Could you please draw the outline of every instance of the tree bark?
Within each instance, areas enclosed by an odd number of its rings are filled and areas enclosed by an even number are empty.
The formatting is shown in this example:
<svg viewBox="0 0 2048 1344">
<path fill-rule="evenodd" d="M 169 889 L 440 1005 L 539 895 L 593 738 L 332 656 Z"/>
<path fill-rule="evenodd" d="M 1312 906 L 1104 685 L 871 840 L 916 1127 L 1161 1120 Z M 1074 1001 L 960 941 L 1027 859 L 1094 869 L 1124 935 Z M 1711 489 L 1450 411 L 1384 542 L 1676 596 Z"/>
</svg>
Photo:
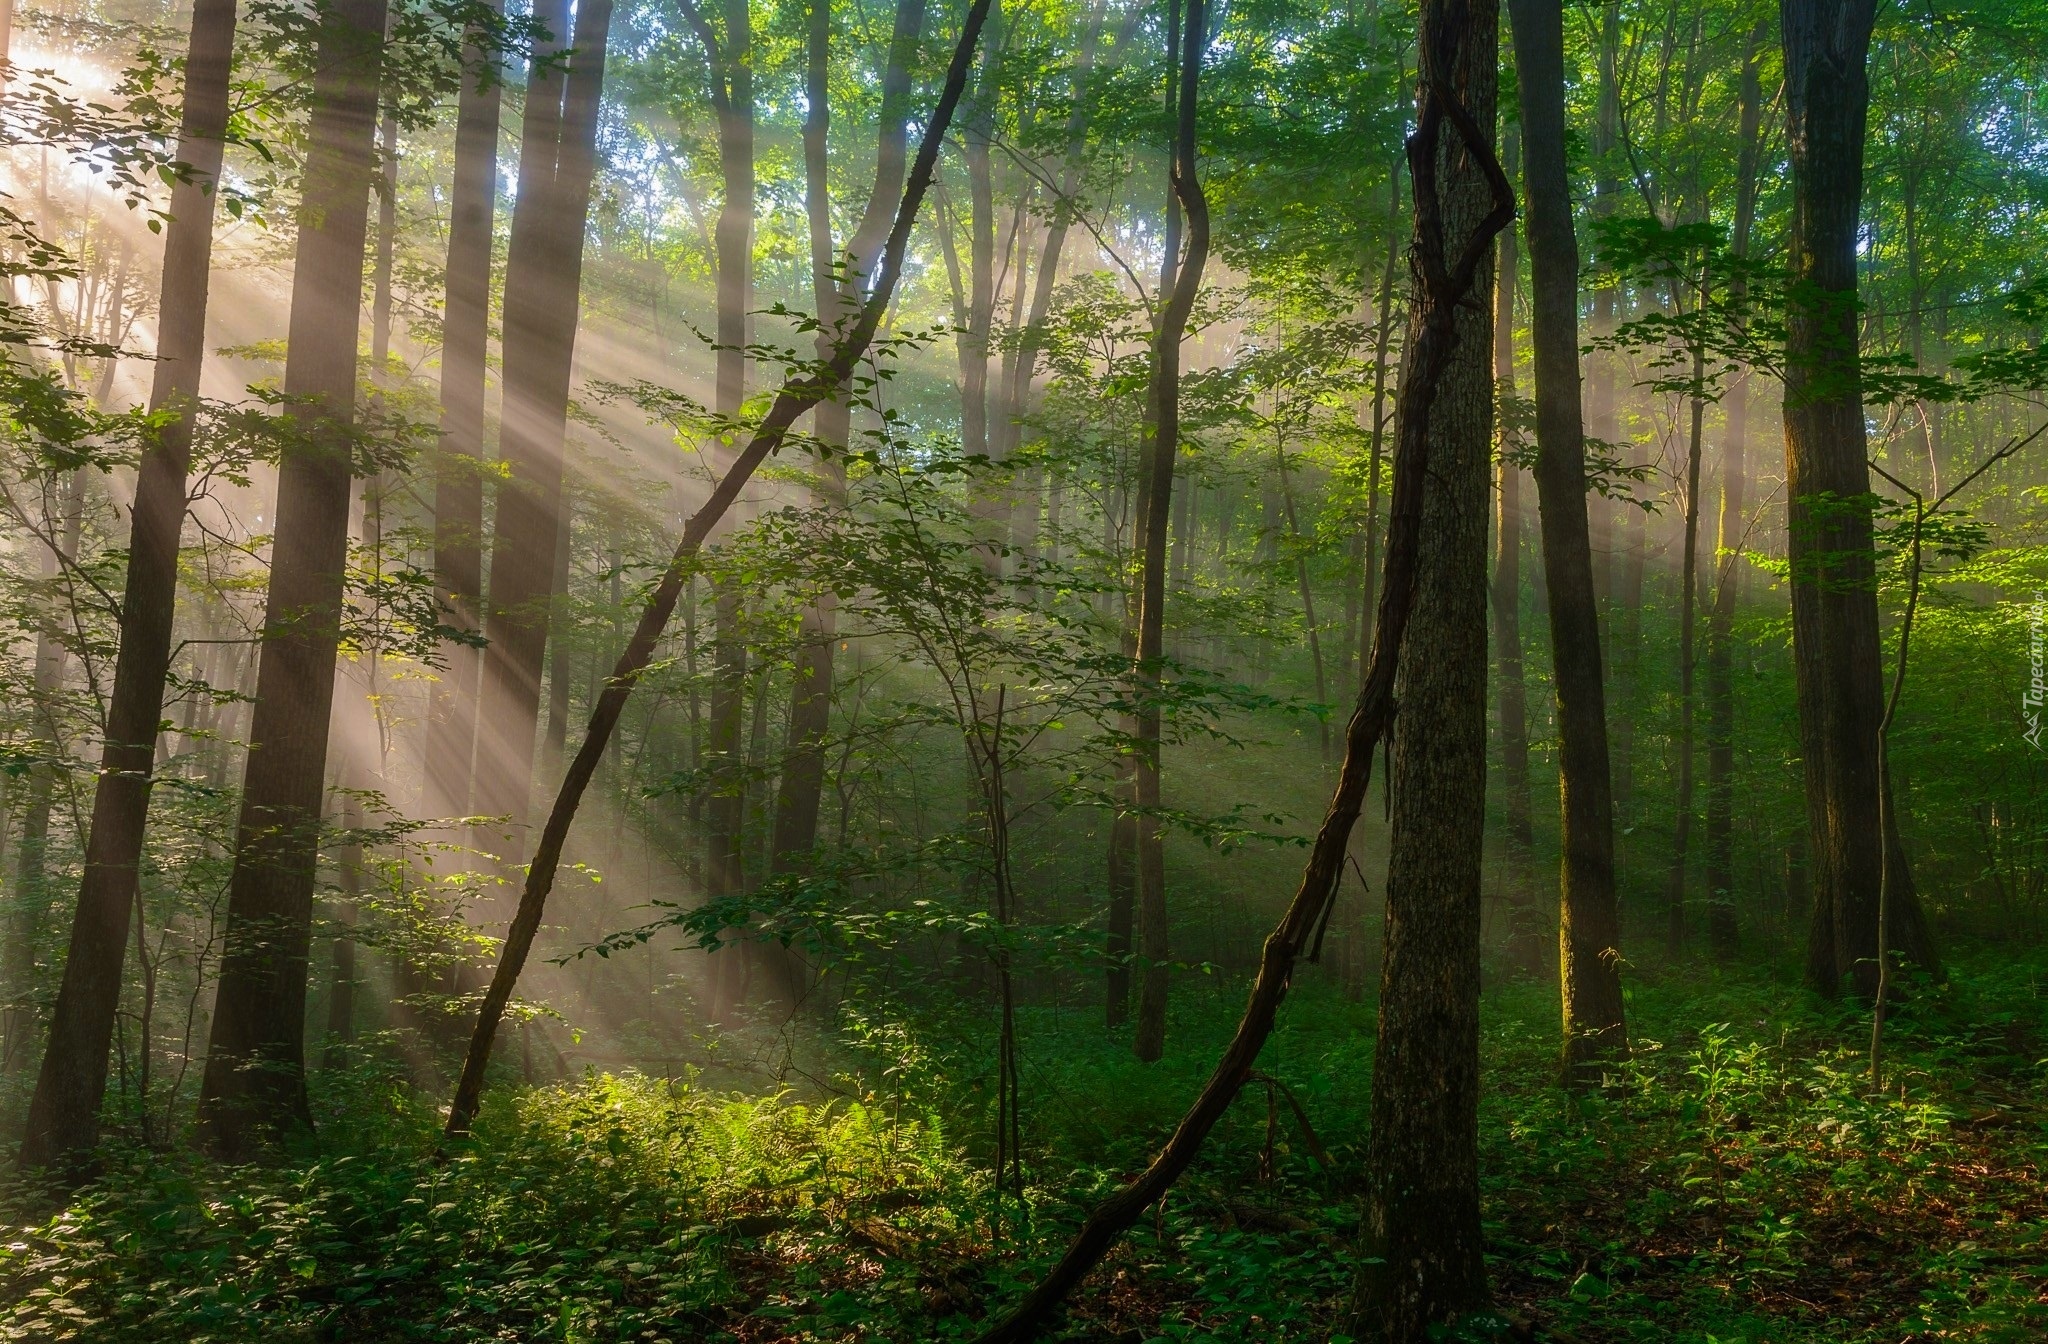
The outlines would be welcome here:
<svg viewBox="0 0 2048 1344">
<path fill-rule="evenodd" d="M 594 143 L 612 0 L 585 0 L 578 7 L 566 76 L 542 68 L 530 80 L 521 154 L 521 177 L 506 265 L 500 450 L 510 476 L 499 488 L 491 551 L 473 807 L 510 821 L 489 840 L 501 864 L 516 866 L 526 847 L 523 833 L 532 781 L 564 474 L 566 412 L 579 312 L 584 237 L 594 165 Z M 558 10 L 543 17 L 557 32 L 567 22 Z"/>
<path fill-rule="evenodd" d="M 1858 359 L 1857 265 L 1864 146 L 1869 97 L 1866 65 L 1876 0 L 1782 0 L 1780 9 L 1792 191 L 1784 412 L 1795 675 L 1806 771 L 1814 911 L 1808 968 L 1816 989 L 1832 994 L 1845 977 L 1866 998 L 1876 990 L 1881 847 L 1898 842 L 1884 827 L 1877 754 L 1883 700 L 1871 517 L 1858 503 L 1870 490 Z M 1885 942 L 1925 970 L 1939 970 L 1909 871 L 1901 861 Z"/>
<path fill-rule="evenodd" d="M 1698 389 L 1689 397 L 1690 425 L 1687 451 L 1681 570 L 1678 721 L 1676 734 L 1677 760 L 1676 809 L 1666 888 L 1666 952 L 1673 960 L 1683 955 L 1685 945 L 1687 876 L 1694 808 L 1698 576 L 1699 500 L 1705 396 Z M 1696 350 L 1691 364 L 1696 390 L 1704 376 L 1703 355 Z"/>
<path fill-rule="evenodd" d="M 280 463 L 265 624 L 228 902 L 223 958 L 197 1115 L 201 1144 L 222 1161 L 248 1160 L 276 1133 L 311 1128 L 304 1081 L 305 1013 L 313 899 L 349 525 L 358 336 L 386 3 L 382 0 L 342 0 L 323 19 L 303 186 L 283 391 L 294 407 L 282 419 L 287 441 Z"/>
<path fill-rule="evenodd" d="M 1532 281 L 1531 331 L 1538 454 L 1536 469 L 1558 717 L 1562 861 L 1560 877 L 1560 971 L 1565 1063 L 1572 1072 L 1626 1047 L 1615 879 L 1613 817 L 1597 600 L 1589 532 L 1578 351 L 1577 250 L 1565 156 L 1562 8 L 1560 0 L 1510 0 L 1525 151 L 1526 210 Z"/>
<path fill-rule="evenodd" d="M 1390 1344 L 1418 1344 L 1489 1303 L 1478 1187 L 1479 1016 L 1483 833 L 1487 737 L 1487 510 L 1493 424 L 1492 313 L 1483 302 L 1461 306 L 1455 317 L 1456 341 L 1430 413 L 1412 622 L 1401 670 L 1400 711 L 1388 783 L 1391 819 L 1383 961 L 1372 1086 L 1364 1242 L 1369 1256 L 1358 1271 L 1358 1334 Z M 1495 121 L 1498 19 L 1492 0 L 1424 0 L 1418 37 L 1426 80 L 1443 81 L 1488 138 Z M 1484 232 L 1495 196 L 1488 176 L 1465 146 L 1447 143 L 1439 151 L 1436 197 L 1447 248 L 1461 248 Z M 1414 278 L 1408 339 L 1411 348 L 1421 339 L 1423 279 Z M 1488 293 L 1491 256 L 1476 269 L 1474 292 Z"/>
<path fill-rule="evenodd" d="M 464 50 L 465 71 L 458 103 L 447 259 L 440 387 L 441 431 L 434 473 L 434 558 L 437 593 L 444 619 L 455 631 L 478 632 L 482 584 L 484 414 L 501 87 L 480 35 L 473 33 Z M 443 666 L 432 687 L 427 730 L 423 810 L 428 817 L 459 817 L 469 813 L 482 653 L 473 643 L 449 638 L 439 645 Z"/>
<path fill-rule="evenodd" d="M 188 50 L 178 153 L 190 172 L 173 185 L 162 272 L 157 353 L 150 404 L 154 426 L 144 441 L 132 505 L 128 571 L 122 597 L 122 624 L 79 895 L 63 974 L 19 1158 L 27 1168 L 50 1166 L 94 1149 L 142 849 L 173 629 L 179 551 L 205 331 L 215 195 L 222 159 L 235 21 L 235 0 L 195 0 Z"/>
</svg>

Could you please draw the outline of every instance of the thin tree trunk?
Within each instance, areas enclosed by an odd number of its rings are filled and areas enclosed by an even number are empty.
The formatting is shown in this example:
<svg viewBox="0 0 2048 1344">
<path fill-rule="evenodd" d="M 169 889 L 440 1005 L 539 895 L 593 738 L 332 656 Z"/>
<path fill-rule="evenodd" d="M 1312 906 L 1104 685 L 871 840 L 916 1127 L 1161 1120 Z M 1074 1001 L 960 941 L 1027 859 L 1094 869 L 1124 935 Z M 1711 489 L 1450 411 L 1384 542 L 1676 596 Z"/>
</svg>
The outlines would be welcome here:
<svg viewBox="0 0 2048 1344">
<path fill-rule="evenodd" d="M 532 782 L 557 533 L 563 492 L 566 413 L 579 313 L 584 236 L 594 165 L 594 144 L 612 0 L 586 0 L 578 6 L 567 76 L 538 70 L 529 81 L 527 124 L 522 132 L 521 179 L 506 267 L 500 452 L 510 471 L 498 490 L 484 626 L 488 643 L 482 672 L 474 806 L 510 822 L 490 840 L 501 863 L 515 867 L 525 850 L 524 828 Z M 557 11 L 543 18 L 558 30 L 566 21 Z"/>
<path fill-rule="evenodd" d="M 345 1067 L 349 1059 L 348 1047 L 355 1039 L 355 1003 L 357 980 L 356 944 L 352 935 L 362 883 L 363 852 L 356 832 L 363 826 L 360 805 L 353 794 L 345 794 L 339 820 L 346 834 L 335 852 L 340 899 L 337 912 L 338 929 L 333 941 L 324 1066 L 330 1069 Z"/>
<path fill-rule="evenodd" d="M 1387 248 L 1376 303 L 1376 325 L 1366 515 L 1364 523 L 1364 566 L 1362 608 L 1358 650 L 1359 684 L 1361 691 L 1369 671 L 1376 630 L 1381 565 L 1379 484 L 1382 473 L 1390 342 L 1393 325 L 1393 303 L 1395 266 L 1402 249 L 1397 245 L 1397 225 L 1400 214 L 1400 173 L 1391 177 Z"/>
<path fill-rule="evenodd" d="M 1871 517 L 1860 508 L 1815 508 L 1820 498 L 1862 499 L 1869 491 L 1865 421 L 1858 367 L 1857 273 L 1864 144 L 1869 98 L 1866 64 L 1876 0 L 1784 0 L 1781 22 L 1793 198 L 1784 412 L 1795 673 L 1809 796 L 1815 924 L 1809 963 L 1820 991 L 1832 993 L 1844 977 L 1866 998 L 1875 992 L 1883 847 L 1897 843 L 1886 827 L 1877 756 L 1883 701 Z M 1927 970 L 1939 969 L 1908 868 L 1900 863 L 1884 941 Z"/>
<path fill-rule="evenodd" d="M 1690 430 L 1688 438 L 1681 570 L 1677 752 L 1676 812 L 1666 886 L 1666 953 L 1674 959 L 1682 956 L 1685 944 L 1686 883 L 1694 807 L 1696 639 L 1698 596 L 1698 564 L 1699 500 L 1705 397 L 1697 391 L 1690 398 Z M 1696 348 L 1691 364 L 1696 388 L 1704 378 L 1704 354 Z"/>
<path fill-rule="evenodd" d="M 288 446 L 280 460 L 266 617 L 228 902 L 224 950 L 197 1116 L 202 1146 L 222 1160 L 248 1160 L 273 1133 L 312 1127 L 304 1085 L 305 1013 L 313 896 L 342 605 L 351 493 L 351 448 L 369 192 L 375 172 L 374 137 L 386 7 L 384 0 L 341 0 L 323 21 L 298 236 L 284 393 L 297 401 L 290 428 L 302 441 Z"/>
<path fill-rule="evenodd" d="M 128 568 L 122 598 L 122 626 L 81 883 L 64 970 L 20 1153 L 23 1167 L 45 1167 L 94 1149 L 146 824 L 153 765 L 171 649 L 177 584 L 177 556 L 185 510 L 188 470 L 205 336 L 215 183 L 221 169 L 235 20 L 235 0 L 194 0 L 178 151 L 191 172 L 173 185 L 162 272 L 157 353 L 151 394 L 152 428 L 146 432 L 131 510 Z"/>
<path fill-rule="evenodd" d="M 482 582 L 484 410 L 501 92 L 498 71 L 487 65 L 487 49 L 474 31 L 463 55 L 467 67 L 458 102 L 446 272 L 440 388 L 441 432 L 434 474 L 434 559 L 437 593 L 445 621 L 458 632 L 478 632 Z M 423 810 L 428 817 L 461 817 L 469 812 L 482 654 L 472 643 L 450 638 L 439 645 L 443 666 L 432 688 L 428 716 Z"/>
<path fill-rule="evenodd" d="M 59 612 L 44 612 L 34 649 L 32 714 L 43 758 L 31 767 L 17 855 L 16 881 L 4 963 L 4 986 L 7 1000 L 4 1072 L 24 1070 L 29 1058 L 28 1039 L 33 1033 L 36 958 L 50 910 L 48 841 L 60 772 L 59 758 L 69 752 L 59 703 L 69 653 L 62 639 Z M 54 585 L 66 563 L 76 559 L 81 537 L 86 476 L 83 468 L 71 471 L 54 493 L 45 493 L 46 515 L 42 523 L 52 545 L 43 546 L 42 577 L 46 585 Z"/>
<path fill-rule="evenodd" d="M 1428 418 L 1429 450 L 1411 622 L 1398 695 L 1400 717 L 1388 782 L 1392 813 L 1384 949 L 1372 1085 L 1364 1246 L 1357 1284 L 1357 1334 L 1398 1344 L 1418 1344 L 1489 1303 L 1478 1184 L 1479 1020 L 1483 832 L 1487 741 L 1487 508 L 1493 424 L 1492 311 L 1482 302 L 1465 305 L 1454 316 L 1456 340 Z M 1424 0 L 1419 36 L 1426 79 L 1448 80 L 1484 138 L 1495 124 L 1498 13 L 1490 0 Z M 1447 248 L 1485 236 L 1495 193 L 1487 175 L 1464 146 L 1442 145 L 1435 191 Z M 1411 298 L 1410 347 L 1420 341 L 1425 302 Z M 1473 292 L 1487 293 L 1491 255 L 1475 269 Z"/>
<path fill-rule="evenodd" d="M 1532 280 L 1531 339 L 1538 452 L 1536 470 L 1558 718 L 1561 826 L 1560 961 L 1565 1063 L 1572 1072 L 1626 1047 L 1615 876 L 1613 818 L 1597 601 L 1589 532 L 1580 385 L 1577 285 L 1578 257 L 1565 155 L 1562 8 L 1560 0 L 1510 0 L 1524 142 L 1527 225 Z"/>
<path fill-rule="evenodd" d="M 1516 392 L 1514 312 L 1519 279 L 1519 256 L 1514 229 L 1502 234 L 1498 247 L 1493 338 L 1495 392 L 1501 415 L 1497 534 L 1491 601 L 1499 686 L 1496 701 L 1500 725 L 1507 860 L 1508 960 L 1514 967 L 1535 972 L 1543 962 L 1541 922 L 1535 908 L 1527 704 L 1520 623 L 1523 469 L 1511 459 L 1520 450 L 1519 432 L 1509 427 L 1510 406 Z M 1503 132 L 1502 165 L 1511 178 L 1521 169 L 1519 124 L 1510 122 Z"/>
<path fill-rule="evenodd" d="M 1155 1062 L 1163 1054 L 1170 979 L 1161 779 L 1161 670 L 1167 548 L 1174 473 L 1179 444 L 1180 347 L 1205 266 L 1209 242 L 1208 209 L 1198 175 L 1196 143 L 1196 101 L 1206 41 L 1205 0 L 1189 0 L 1183 51 L 1179 52 L 1175 143 L 1170 174 L 1169 222 L 1177 211 L 1185 215 L 1187 246 L 1163 305 L 1155 340 L 1150 394 L 1153 414 L 1140 501 L 1140 587 L 1135 672 L 1137 699 L 1134 797 L 1137 805 L 1137 903 L 1140 947 L 1145 960 L 1134 1049 L 1140 1061 Z M 1169 227 L 1166 243 L 1169 259 L 1177 249 L 1179 230 Z"/>
</svg>

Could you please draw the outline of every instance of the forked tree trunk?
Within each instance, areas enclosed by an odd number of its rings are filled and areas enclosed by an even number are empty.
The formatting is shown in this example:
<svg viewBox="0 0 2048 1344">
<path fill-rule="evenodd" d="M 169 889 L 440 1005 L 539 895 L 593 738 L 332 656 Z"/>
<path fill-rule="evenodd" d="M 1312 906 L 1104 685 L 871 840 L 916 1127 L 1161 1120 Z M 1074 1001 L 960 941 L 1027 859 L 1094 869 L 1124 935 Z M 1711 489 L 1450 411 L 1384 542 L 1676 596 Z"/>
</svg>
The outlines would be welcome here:
<svg viewBox="0 0 2048 1344">
<path fill-rule="evenodd" d="M 197 1113 L 201 1143 L 223 1161 L 248 1160 L 277 1132 L 311 1128 L 304 1081 L 305 1014 L 313 900 L 348 537 L 357 346 L 386 5 L 384 0 L 342 0 L 323 19 L 300 212 L 283 394 L 297 400 L 281 427 L 290 438 L 280 460 L 266 617 L 228 902 L 223 958 Z"/>
<path fill-rule="evenodd" d="M 450 209 L 440 386 L 441 432 L 434 473 L 434 560 L 437 594 L 445 620 L 455 631 L 478 632 L 482 582 L 484 409 L 501 92 L 498 71 L 487 63 L 486 48 L 474 33 L 464 52 L 466 70 L 458 103 Z M 470 811 L 481 653 L 472 643 L 450 639 L 439 645 L 443 666 L 432 688 L 427 729 L 423 810 L 428 817 L 461 817 Z"/>
<path fill-rule="evenodd" d="M 146 823 L 163 692 L 169 665 L 194 413 L 204 352 L 215 184 L 222 160 L 235 22 L 235 0 L 194 0 L 178 151 L 191 172 L 173 185 L 164 252 L 157 352 L 150 403 L 154 426 L 144 441 L 133 501 L 121 630 L 80 890 L 65 965 L 20 1154 L 23 1167 L 44 1167 L 94 1149 Z"/>
<path fill-rule="evenodd" d="M 1372 1086 L 1365 1235 L 1356 1306 L 1360 1334 L 1398 1344 L 1419 1344 L 1488 1302 L 1478 1183 L 1479 1019 L 1483 830 L 1487 743 L 1487 509 L 1493 427 L 1492 312 L 1483 302 L 1463 305 L 1455 317 L 1456 340 L 1430 412 L 1428 458 L 1411 623 L 1401 667 L 1400 716 L 1388 782 L 1392 812 L 1386 892 L 1386 923 Z M 1424 0 L 1419 35 L 1424 81 L 1443 81 L 1487 139 L 1495 122 L 1498 21 L 1492 0 Z M 1436 195 L 1447 251 L 1484 233 L 1495 197 L 1493 185 L 1465 146 L 1447 142 L 1438 148 Z M 1417 345 L 1424 302 L 1412 298 L 1408 344 Z M 1489 292 L 1491 266 L 1482 261 L 1474 276 L 1474 293 Z"/>
<path fill-rule="evenodd" d="M 1781 23 L 1792 191 L 1784 414 L 1795 675 L 1806 771 L 1814 912 L 1809 967 L 1817 989 L 1831 994 L 1846 977 L 1864 997 L 1875 992 L 1882 845 L 1899 843 L 1884 824 L 1877 756 L 1883 697 L 1871 517 L 1860 508 L 1815 507 L 1822 498 L 1860 500 L 1869 493 L 1865 420 L 1858 367 L 1859 317 L 1857 303 L 1860 209 L 1869 90 L 1866 65 L 1876 0 L 1783 0 Z M 1902 853 L 1884 942 L 1926 970 L 1939 966 Z"/>
<path fill-rule="evenodd" d="M 1525 154 L 1526 209 L 1532 278 L 1531 331 L 1538 456 L 1536 468 L 1558 716 L 1562 859 L 1560 893 L 1560 971 L 1566 1067 L 1572 1072 L 1626 1047 L 1615 876 L 1613 815 L 1597 598 L 1589 532 L 1578 351 L 1577 250 L 1565 156 L 1562 7 L 1560 0 L 1510 0 Z"/>
<path fill-rule="evenodd" d="M 500 450 L 510 473 L 498 490 L 484 626 L 488 642 L 482 675 L 473 807 L 510 822 L 489 839 L 501 863 L 516 866 L 526 849 L 523 832 L 532 782 L 562 494 L 567 403 L 580 305 L 580 276 L 612 0 L 584 0 L 578 6 L 566 77 L 539 70 L 529 84 L 526 128 L 522 132 L 520 196 L 515 206 L 504 288 L 504 360 Z M 566 21 L 559 11 L 544 16 L 557 32 Z"/>
</svg>

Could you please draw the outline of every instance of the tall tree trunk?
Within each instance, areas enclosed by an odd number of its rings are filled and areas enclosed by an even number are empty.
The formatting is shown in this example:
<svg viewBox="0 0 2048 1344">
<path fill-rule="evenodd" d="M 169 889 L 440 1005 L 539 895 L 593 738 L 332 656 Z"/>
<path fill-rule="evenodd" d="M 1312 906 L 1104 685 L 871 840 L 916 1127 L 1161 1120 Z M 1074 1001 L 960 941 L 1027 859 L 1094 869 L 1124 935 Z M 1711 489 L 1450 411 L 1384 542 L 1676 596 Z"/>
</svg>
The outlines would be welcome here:
<svg viewBox="0 0 2048 1344">
<path fill-rule="evenodd" d="M 1573 1071 L 1626 1047 L 1615 877 L 1613 816 L 1597 600 L 1589 532 L 1580 382 L 1577 287 L 1578 257 L 1565 155 L 1562 7 L 1560 0 L 1510 0 L 1525 152 L 1526 214 L 1532 278 L 1531 339 L 1538 452 L 1536 470 L 1557 705 L 1561 813 L 1560 969 L 1566 1066 Z"/>
<path fill-rule="evenodd" d="M 121 602 L 122 622 L 84 867 L 65 966 L 21 1149 L 23 1167 L 45 1167 L 94 1149 L 146 824 L 156 744 L 171 650 L 180 542 L 205 331 L 216 181 L 221 167 L 235 21 L 235 0 L 194 0 L 178 152 L 191 171 L 173 185 L 165 241 L 151 409 L 132 502 L 128 568 Z"/>
<path fill-rule="evenodd" d="M 1708 633 L 1708 769 L 1705 850 L 1709 942 L 1715 957 L 1728 962 L 1738 950 L 1738 928 L 1734 898 L 1733 832 L 1734 770 L 1733 622 L 1742 589 L 1749 387 L 1746 375 L 1737 378 L 1724 397 L 1725 435 L 1722 464 L 1715 592 Z M 1758 21 L 1749 34 L 1739 93 L 1739 155 L 1730 250 L 1738 257 L 1747 257 L 1756 207 L 1761 135 L 1761 53 L 1768 36 L 1767 25 Z M 1739 272 L 1731 278 L 1731 295 L 1739 306 L 1746 292 L 1747 279 Z"/>
<path fill-rule="evenodd" d="M 434 474 L 434 559 L 437 594 L 445 621 L 456 631 L 474 634 L 478 629 L 482 582 L 484 413 L 501 86 L 480 34 L 472 33 L 463 55 L 467 68 L 458 101 L 447 259 L 440 388 L 441 432 Z M 432 688 L 427 729 L 423 810 L 428 817 L 461 817 L 470 811 L 481 653 L 473 643 L 451 638 L 440 643 L 443 666 Z"/>
<path fill-rule="evenodd" d="M 323 1063 L 329 1070 L 347 1066 L 349 1056 L 348 1048 L 355 1038 L 357 971 L 356 943 L 352 935 L 362 883 L 363 852 L 358 834 L 363 821 L 359 802 L 353 793 L 344 793 L 339 820 L 345 834 L 336 848 L 335 856 L 340 894 L 336 935 L 333 940 L 327 1027 Z"/>
<path fill-rule="evenodd" d="M 1499 686 L 1495 700 L 1500 724 L 1507 860 L 1508 958 L 1511 965 L 1534 972 L 1543 961 L 1541 922 L 1534 905 L 1533 834 L 1526 693 L 1520 622 L 1523 470 L 1513 459 L 1520 447 L 1519 432 L 1510 427 L 1511 404 L 1516 394 L 1514 311 L 1519 279 L 1519 257 L 1515 230 L 1502 233 L 1498 245 L 1493 336 L 1495 394 L 1500 409 L 1498 499 L 1498 521 L 1491 601 Z M 1519 123 L 1509 123 L 1503 131 L 1502 165 L 1511 180 L 1520 170 Z"/>
<path fill-rule="evenodd" d="M 543 790 L 552 789 L 564 760 L 573 673 L 566 604 L 572 556 L 573 499 L 565 487 L 558 515 L 551 586 L 556 608 L 549 621 L 548 713 L 542 757 L 544 764 L 540 785 Z"/>
<path fill-rule="evenodd" d="M 504 285 L 504 359 L 500 449 L 510 476 L 498 489 L 484 626 L 488 643 L 483 666 L 473 807 L 511 821 L 491 842 L 502 863 L 516 866 L 525 849 L 523 830 L 531 787 L 562 494 L 567 402 L 579 313 L 584 234 L 594 167 L 594 143 L 612 0 L 584 0 L 578 7 L 566 76 L 539 68 L 530 80 L 522 142 L 519 196 L 515 206 Z M 567 20 L 556 9 L 542 18 L 558 32 Z"/>
<path fill-rule="evenodd" d="M 386 0 L 340 0 L 323 18 L 296 255 L 284 394 L 296 400 L 280 465 L 266 617 L 228 902 L 224 953 L 197 1113 L 204 1148 L 225 1161 L 247 1160 L 274 1132 L 311 1127 L 304 1082 L 305 1013 L 313 897 L 348 536 L 357 346 Z"/>
<path fill-rule="evenodd" d="M 815 846 L 825 775 L 824 749 L 833 694 L 836 600 L 830 593 L 821 595 L 804 617 L 788 718 L 788 749 L 776 800 L 773 871 L 791 872 Z M 856 319 L 865 284 L 842 285 L 836 275 L 828 171 L 830 14 L 828 0 L 814 0 L 807 27 L 807 116 L 803 129 L 806 204 L 815 306 L 824 329 L 818 337 L 818 357 L 829 357 L 835 325 Z M 862 219 L 846 253 L 847 270 L 854 277 L 867 277 L 879 258 L 891 206 L 901 189 L 905 169 L 911 76 L 925 11 L 924 0 L 898 0 L 878 124 L 876 173 Z M 843 395 L 820 403 L 814 414 L 814 432 L 829 454 L 815 465 L 819 491 L 829 507 L 843 507 L 847 496 L 843 450 L 850 433 L 850 404 Z"/>
<path fill-rule="evenodd" d="M 1185 217 L 1187 248 L 1164 300 L 1154 346 L 1150 396 L 1154 412 L 1139 501 L 1140 585 L 1135 672 L 1137 699 L 1134 797 L 1137 805 L 1137 899 L 1140 948 L 1145 960 L 1134 1049 L 1139 1060 L 1154 1062 L 1163 1054 L 1170 978 L 1161 781 L 1161 672 L 1167 548 L 1175 464 L 1179 443 L 1180 347 L 1205 266 L 1209 242 L 1208 206 L 1199 180 L 1196 145 L 1197 96 L 1206 40 L 1206 0 L 1190 0 L 1179 58 L 1175 140 L 1170 171 L 1169 221 L 1177 211 Z M 1178 229 L 1169 228 L 1166 244 L 1169 260 L 1178 247 Z"/>
<path fill-rule="evenodd" d="M 1479 1018 L 1482 851 L 1487 742 L 1487 510 L 1493 423 L 1491 310 L 1483 301 L 1463 306 L 1455 317 L 1456 340 L 1430 413 L 1413 615 L 1401 664 L 1400 715 L 1388 785 L 1392 810 L 1379 1016 L 1372 1081 L 1365 1240 L 1370 1259 L 1359 1272 L 1359 1334 L 1393 1344 L 1419 1344 L 1489 1303 L 1478 1187 Z M 1424 0 L 1418 32 L 1422 77 L 1462 103 L 1479 135 L 1491 139 L 1497 87 L 1497 10 L 1490 0 Z M 1456 141 L 1438 146 L 1436 196 L 1448 253 L 1485 231 L 1495 192 L 1472 152 Z M 1423 278 L 1416 276 L 1408 336 L 1411 350 L 1422 337 Z M 1472 293 L 1488 293 L 1491 267 L 1481 262 Z"/>
<path fill-rule="evenodd" d="M 1808 793 L 1815 918 L 1809 964 L 1818 989 L 1832 994 L 1844 977 L 1865 997 L 1875 992 L 1882 845 L 1899 844 L 1884 825 L 1876 754 L 1883 700 L 1871 517 L 1861 508 L 1822 505 L 1823 499 L 1859 500 L 1869 493 L 1865 423 L 1858 362 L 1857 266 L 1864 144 L 1869 98 L 1866 64 L 1876 0 L 1782 0 L 1781 22 L 1792 188 L 1784 416 L 1795 672 Z M 1939 967 L 1903 854 L 1885 943 L 1927 970 Z"/>
</svg>

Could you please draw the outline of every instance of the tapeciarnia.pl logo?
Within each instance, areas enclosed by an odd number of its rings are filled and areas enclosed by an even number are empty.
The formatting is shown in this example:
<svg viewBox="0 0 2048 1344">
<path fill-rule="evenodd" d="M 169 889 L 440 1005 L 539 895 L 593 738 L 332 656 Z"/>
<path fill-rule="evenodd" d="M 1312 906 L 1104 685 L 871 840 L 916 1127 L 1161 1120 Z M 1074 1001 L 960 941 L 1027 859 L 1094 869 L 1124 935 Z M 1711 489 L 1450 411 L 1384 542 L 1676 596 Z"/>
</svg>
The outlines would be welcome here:
<svg viewBox="0 0 2048 1344">
<path fill-rule="evenodd" d="M 2023 715 L 2027 724 L 2025 739 L 2038 750 L 2042 749 L 2042 708 L 2048 683 L 2044 683 L 2044 662 L 2048 659 L 2048 628 L 2048 594 L 2037 592 L 2029 614 L 2029 645 L 2030 679 L 2023 695 Z"/>
</svg>

